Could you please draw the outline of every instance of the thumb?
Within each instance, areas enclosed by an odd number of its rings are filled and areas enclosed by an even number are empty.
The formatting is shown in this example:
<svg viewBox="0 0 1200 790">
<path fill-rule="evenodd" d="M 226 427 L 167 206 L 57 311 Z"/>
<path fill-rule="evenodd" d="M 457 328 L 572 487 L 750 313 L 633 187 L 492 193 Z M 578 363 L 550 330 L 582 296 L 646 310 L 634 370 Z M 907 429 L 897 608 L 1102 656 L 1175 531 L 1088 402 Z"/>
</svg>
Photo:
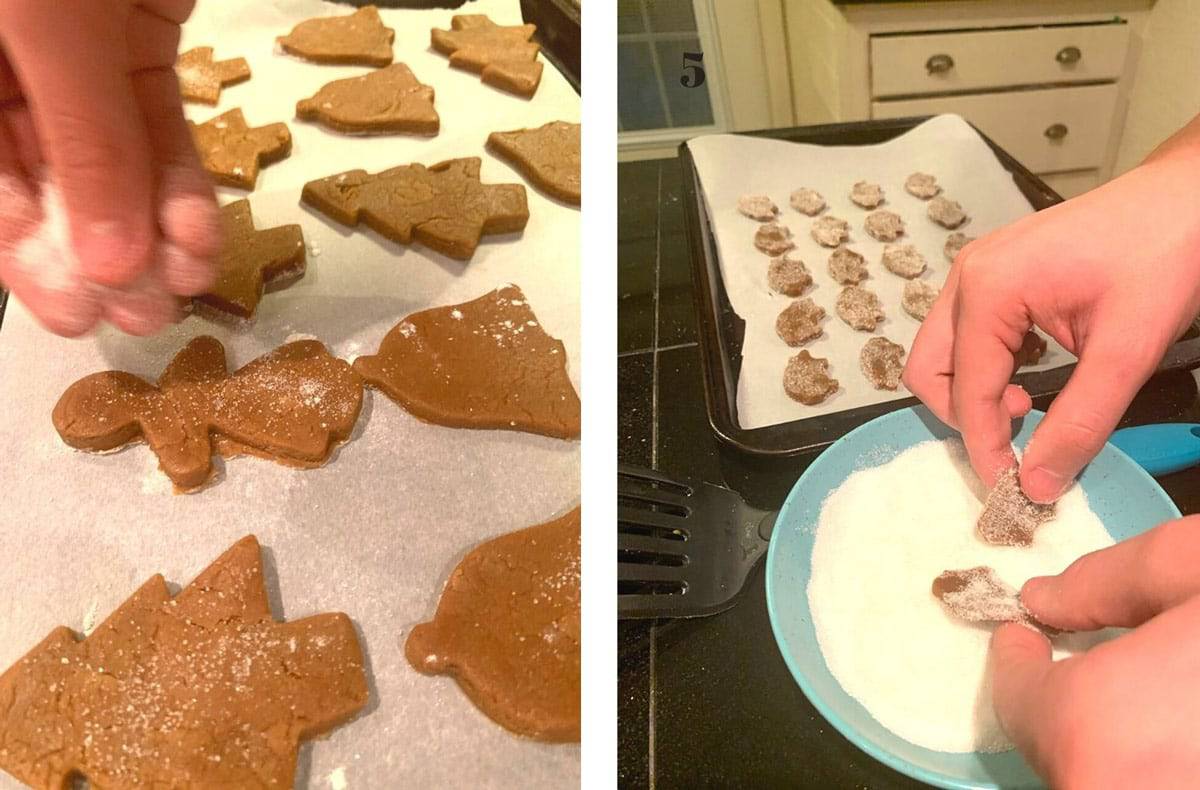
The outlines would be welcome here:
<svg viewBox="0 0 1200 790">
<path fill-rule="evenodd" d="M 1043 634 L 1030 627 L 1012 623 L 1007 623 L 998 627 L 992 637 L 989 659 L 989 671 L 991 675 L 993 706 L 1003 729 L 1027 757 L 1036 753 L 1040 727 L 1047 719 L 1044 707 L 1047 703 L 1046 681 L 1052 667 L 1050 643 Z"/>
<path fill-rule="evenodd" d="M 50 173 L 63 197 L 74 246 L 85 276 L 102 285 L 120 286 L 132 282 L 147 265 L 154 236 L 152 202 L 152 170 L 147 132 L 131 86 L 125 31 L 130 9 L 126 3 L 92 2 L 72 4 L 72 23 L 63 24 L 53 3 L 15 3 L 3 22 L 4 47 L 23 88 Z"/>
<path fill-rule="evenodd" d="M 1021 464 L 1021 485 L 1026 494 L 1036 502 L 1047 503 L 1057 499 L 1101 449 L 1138 391 L 1153 372 L 1161 355 L 1143 345 L 1145 338 L 1136 334 L 1131 335 L 1123 322 L 1110 321 L 1091 338 L 1081 352 L 1079 361 L 1062 392 L 1056 397 L 1030 441 Z"/>
</svg>

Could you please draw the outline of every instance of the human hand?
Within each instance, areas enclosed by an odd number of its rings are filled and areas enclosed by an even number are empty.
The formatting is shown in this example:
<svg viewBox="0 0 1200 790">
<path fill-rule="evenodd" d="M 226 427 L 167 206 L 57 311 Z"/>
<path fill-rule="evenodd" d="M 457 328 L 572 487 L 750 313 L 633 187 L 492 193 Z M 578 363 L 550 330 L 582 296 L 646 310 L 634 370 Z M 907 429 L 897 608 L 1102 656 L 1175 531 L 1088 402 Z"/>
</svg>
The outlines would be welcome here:
<svg viewBox="0 0 1200 790">
<path fill-rule="evenodd" d="M 195 295 L 212 284 L 220 241 L 220 223 L 212 188 L 200 165 L 182 109 L 174 65 L 181 24 L 191 12 L 194 0 L 92 0 L 64 5 L 36 0 L 0 0 L 0 280 L 52 331 L 69 336 L 83 334 L 102 318 L 133 334 L 152 334 L 177 317 L 179 296 Z M 43 194 L 49 182 L 61 196 L 61 206 Z"/>
<path fill-rule="evenodd" d="M 1094 630 L 1108 626 L 1135 629 L 1073 657 L 1052 663 L 1050 643 L 1038 632 L 1022 625 L 1002 625 L 993 635 L 991 655 L 994 706 L 1002 726 L 1033 766 L 1056 788 L 1193 788 L 1200 773 L 1200 740 L 1196 734 L 1195 716 L 1200 707 L 1200 572 L 1200 516 L 1167 522 L 1144 534 L 1083 557 L 1058 576 L 1030 579 L 1021 592 L 1022 601 L 1040 622 L 1066 630 Z"/>
<path fill-rule="evenodd" d="M 941 296 L 919 331 L 904 372 L 904 384 L 942 420 L 961 431 L 974 469 L 989 487 L 998 473 L 1012 464 L 1011 419 L 1029 410 L 1029 396 L 1009 382 L 1014 371 L 1014 355 L 1031 325 L 1040 328 L 1079 358 L 1079 364 L 1032 437 L 1022 461 L 1021 482 L 1026 494 L 1039 503 L 1055 500 L 1102 447 L 1140 387 L 1149 378 L 1168 347 L 1200 311 L 1200 196 L 1195 187 L 1200 170 L 1200 120 L 1195 121 L 1143 164 L 1090 193 L 1026 217 L 968 244 L 954 263 Z"/>
</svg>

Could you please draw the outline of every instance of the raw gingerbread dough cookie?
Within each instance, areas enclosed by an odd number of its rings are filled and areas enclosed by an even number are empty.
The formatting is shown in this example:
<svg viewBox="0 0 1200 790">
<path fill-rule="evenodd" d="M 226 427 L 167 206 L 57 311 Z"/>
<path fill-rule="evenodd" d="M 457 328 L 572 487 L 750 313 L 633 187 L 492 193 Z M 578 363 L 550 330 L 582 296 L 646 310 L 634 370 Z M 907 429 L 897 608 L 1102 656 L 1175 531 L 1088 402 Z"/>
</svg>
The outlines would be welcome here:
<svg viewBox="0 0 1200 790">
<path fill-rule="evenodd" d="M 913 280 L 905 283 L 902 295 L 901 305 L 904 311 L 919 321 L 923 321 L 927 317 L 940 293 L 939 289 L 923 281 Z"/>
<path fill-rule="evenodd" d="M 342 224 L 353 226 L 361 222 L 389 239 L 404 244 L 415 241 L 452 258 L 469 260 L 483 236 L 523 231 L 529 217 L 524 186 L 516 184 L 484 185 L 479 180 L 481 159 L 472 157 L 445 161 L 427 168 L 420 164 L 396 167 L 372 175 L 363 170 L 354 170 L 309 182 L 303 188 L 301 200 Z"/>
<path fill-rule="evenodd" d="M 864 228 L 871 237 L 879 241 L 889 242 L 895 240 L 904 233 L 904 222 L 897 214 L 884 210 L 880 210 L 871 213 L 865 218 Z"/>
<path fill-rule="evenodd" d="M 439 130 L 440 119 L 434 108 L 434 89 L 418 81 L 406 64 L 397 63 L 361 76 L 333 81 L 325 85 L 311 98 L 299 100 L 296 105 L 297 118 L 317 121 L 327 127 L 343 133 L 366 134 L 408 133 L 434 136 Z"/>
<path fill-rule="evenodd" d="M 854 184 L 849 198 L 857 205 L 863 208 L 870 209 L 874 208 L 883 203 L 884 199 L 883 189 L 877 184 L 874 184 L 863 181 L 859 181 Z"/>
<path fill-rule="evenodd" d="M 252 535 L 236 543 L 174 597 L 160 574 L 152 577 L 81 642 L 71 630 L 59 626 L 0 677 L 0 768 L 33 788 L 68 788 L 83 776 L 92 788 L 292 788 L 300 745 L 351 719 L 367 705 L 369 694 L 363 655 L 353 624 L 344 613 L 324 613 L 285 623 L 274 620 L 265 584 L 260 546 Z"/>
<path fill-rule="evenodd" d="M 844 285 L 857 284 L 868 277 L 865 259 L 862 255 L 844 246 L 840 246 L 829 255 L 828 268 L 831 277 L 837 282 Z"/>
<path fill-rule="evenodd" d="M 306 252 L 300 225 L 286 225 L 264 230 L 255 230 L 249 200 L 242 199 L 221 207 L 221 217 L 224 239 L 220 260 L 220 272 L 216 282 L 207 292 L 195 298 L 198 302 L 240 318 L 252 318 L 264 292 L 278 290 L 303 277 L 306 263 Z"/>
<path fill-rule="evenodd" d="M 809 216 L 815 216 L 825 209 L 826 203 L 822 195 L 814 190 L 806 188 L 800 188 L 791 193 L 790 200 L 790 205 L 796 210 Z"/>
<path fill-rule="evenodd" d="M 960 204 L 939 195 L 929 200 L 927 212 L 930 219 L 946 228 L 951 229 L 958 227 L 968 218 Z"/>
<path fill-rule="evenodd" d="M 1015 355 L 1015 364 L 1017 368 L 1036 365 L 1047 351 L 1048 346 L 1047 341 L 1033 330 L 1029 330 L 1023 338 L 1022 346 Z"/>
<path fill-rule="evenodd" d="M 810 232 L 813 239 L 823 246 L 830 247 L 837 247 L 849 238 L 849 225 L 845 220 L 829 215 L 820 217 L 813 222 Z"/>
<path fill-rule="evenodd" d="M 384 26 L 375 6 L 364 6 L 350 15 L 319 17 L 303 21 L 296 25 L 288 35 L 276 39 L 285 52 L 318 63 L 350 64 L 374 66 L 386 66 L 393 61 L 394 30 Z"/>
<path fill-rule="evenodd" d="M 905 182 L 905 189 L 912 195 L 921 199 L 928 199 L 935 196 L 941 191 L 941 187 L 937 185 L 935 176 L 919 172 L 915 172 L 908 177 Z"/>
<path fill-rule="evenodd" d="M 755 234 L 754 244 L 757 249 L 771 256 L 779 256 L 791 249 L 795 246 L 790 229 L 785 226 L 775 222 L 770 222 L 760 226 Z"/>
<path fill-rule="evenodd" d="M 348 439 L 360 413 L 363 383 L 346 362 L 331 356 L 319 341 L 305 340 L 285 344 L 228 374 L 223 345 L 211 336 L 196 337 L 175 356 L 155 385 L 129 373 L 113 371 L 94 373 L 69 386 L 53 409 L 53 424 L 66 445 L 82 450 L 103 453 L 143 439 L 158 457 L 161 470 L 181 489 L 193 489 L 205 483 L 211 474 L 213 448 L 225 458 L 247 452 L 291 466 L 314 467 L 326 463 L 336 445 Z"/>
<path fill-rule="evenodd" d="M 498 537 L 475 548 L 455 568 L 445 586 L 433 620 L 414 627 L 405 644 L 405 654 L 412 667 L 425 674 L 449 674 L 484 713 L 509 730 L 541 741 L 572 742 L 580 740 L 581 641 L 580 548 L 580 508 L 556 520 Z"/>
<path fill-rule="evenodd" d="M 581 124 L 555 121 L 534 129 L 524 129 L 508 132 L 495 132 L 489 135 L 487 145 L 489 149 L 508 161 L 538 188 L 558 199 L 576 205 L 581 203 Z"/>
<path fill-rule="evenodd" d="M 825 315 L 824 309 L 814 303 L 811 298 L 793 301 L 777 316 L 776 329 L 778 336 L 788 345 L 794 347 L 802 345 L 822 334 L 821 321 Z"/>
<path fill-rule="evenodd" d="M 953 232 L 948 235 L 943 248 L 944 255 L 949 262 L 953 263 L 961 250 L 969 243 L 975 240 L 975 237 L 968 236 L 960 232 Z"/>
<path fill-rule="evenodd" d="M 955 617 L 970 622 L 996 623 L 1009 622 L 1037 625 L 1030 613 L 1020 600 L 1018 591 L 1001 580 L 994 570 L 986 565 L 968 569 L 944 571 L 932 583 L 932 592 Z"/>
<path fill-rule="evenodd" d="M 454 15 L 451 20 L 451 30 L 431 29 L 431 42 L 434 49 L 449 56 L 451 66 L 479 73 L 483 82 L 508 92 L 531 98 L 536 93 L 544 67 L 537 57 L 541 47 L 530 40 L 537 29 L 535 25 L 497 26 L 486 14 L 471 15 Z"/>
<path fill-rule="evenodd" d="M 181 97 L 186 101 L 200 102 L 215 106 L 218 102 L 222 88 L 240 83 L 250 79 L 251 73 L 247 61 L 240 57 L 217 62 L 213 62 L 213 49 L 209 47 L 196 47 L 179 55 L 175 68 L 179 81 Z"/>
<path fill-rule="evenodd" d="M 771 199 L 764 195 L 744 195 L 739 197 L 737 207 L 739 212 L 748 217 L 757 221 L 764 222 L 774 220 L 780 211 Z"/>
<path fill-rule="evenodd" d="M 874 331 L 877 325 L 885 317 L 879 297 L 872 291 L 858 285 L 851 285 L 842 289 L 838 297 L 835 308 L 839 316 L 852 328 L 863 331 Z"/>
<path fill-rule="evenodd" d="M 768 284 L 772 290 L 793 297 L 799 296 L 812 285 L 812 277 L 802 260 L 793 253 L 789 252 L 773 259 L 768 268 Z"/>
<path fill-rule="evenodd" d="M 204 167 L 218 184 L 251 190 L 255 187 L 260 167 L 279 161 L 290 154 L 292 142 L 290 132 L 284 123 L 276 123 L 254 128 L 247 127 L 241 108 L 235 108 L 198 125 L 189 121 L 195 143 Z"/>
<path fill-rule="evenodd" d="M 567 374 L 565 346 L 544 331 L 519 288 L 509 285 L 466 303 L 425 310 L 408 316 L 385 335 L 377 355 L 359 356 L 353 367 L 368 382 L 422 420 L 453 427 L 525 431 L 565 439 L 580 436 L 580 401 Z"/>
<path fill-rule="evenodd" d="M 1000 474 L 995 485 L 986 498 L 983 510 L 977 522 L 977 532 L 984 541 L 992 545 L 1027 546 L 1032 543 L 1034 533 L 1041 525 L 1055 517 L 1055 504 L 1044 505 L 1035 503 L 1026 496 L 1020 485 L 1018 465 L 1013 465 Z"/>
<path fill-rule="evenodd" d="M 839 382 L 828 375 L 829 367 L 827 358 L 815 358 L 806 350 L 802 350 L 796 355 L 790 358 L 784 371 L 783 382 L 785 391 L 792 399 L 807 405 L 817 405 L 825 400 L 839 388 Z"/>
<path fill-rule="evenodd" d="M 882 263 L 890 272 L 907 279 L 912 279 L 919 276 L 926 270 L 926 261 L 913 244 L 903 245 L 887 244 L 882 254 Z"/>
<path fill-rule="evenodd" d="M 899 386 L 904 367 L 903 360 L 905 348 L 882 337 L 873 337 L 866 342 L 860 353 L 860 367 L 867 380 L 877 389 L 896 390 Z"/>
</svg>

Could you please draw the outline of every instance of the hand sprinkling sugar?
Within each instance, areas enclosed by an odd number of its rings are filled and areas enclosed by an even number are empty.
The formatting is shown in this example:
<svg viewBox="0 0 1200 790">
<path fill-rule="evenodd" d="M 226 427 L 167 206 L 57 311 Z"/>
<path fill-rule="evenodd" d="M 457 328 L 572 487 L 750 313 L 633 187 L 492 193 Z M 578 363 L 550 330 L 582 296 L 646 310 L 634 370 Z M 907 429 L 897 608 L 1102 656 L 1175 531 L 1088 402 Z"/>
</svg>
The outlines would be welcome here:
<svg viewBox="0 0 1200 790">
<path fill-rule="evenodd" d="M 178 316 L 177 296 L 195 295 L 211 285 L 220 246 L 219 216 L 210 184 L 200 167 L 184 117 L 173 65 L 178 28 L 191 12 L 190 0 L 94 0 L 73 9 L 72 24 L 62 25 L 58 6 L 36 0 L 0 0 L 0 173 L 0 285 L 12 291 L 50 331 L 67 336 L 82 335 L 103 319 L 132 334 L 153 334 Z"/>
</svg>

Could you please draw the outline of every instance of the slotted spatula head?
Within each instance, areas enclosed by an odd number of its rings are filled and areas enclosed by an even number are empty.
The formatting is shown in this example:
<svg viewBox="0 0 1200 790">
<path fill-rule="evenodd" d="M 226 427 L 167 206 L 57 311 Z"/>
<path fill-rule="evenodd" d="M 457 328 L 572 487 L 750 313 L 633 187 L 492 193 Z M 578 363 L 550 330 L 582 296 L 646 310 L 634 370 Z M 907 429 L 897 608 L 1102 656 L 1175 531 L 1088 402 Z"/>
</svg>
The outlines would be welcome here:
<svg viewBox="0 0 1200 790">
<path fill-rule="evenodd" d="M 739 495 L 730 489 L 703 482 L 671 478 L 654 471 L 623 465 L 618 468 L 618 570 L 619 618 L 693 617 L 715 614 L 732 606 L 750 571 L 767 547 L 775 514 L 748 506 Z"/>
</svg>

